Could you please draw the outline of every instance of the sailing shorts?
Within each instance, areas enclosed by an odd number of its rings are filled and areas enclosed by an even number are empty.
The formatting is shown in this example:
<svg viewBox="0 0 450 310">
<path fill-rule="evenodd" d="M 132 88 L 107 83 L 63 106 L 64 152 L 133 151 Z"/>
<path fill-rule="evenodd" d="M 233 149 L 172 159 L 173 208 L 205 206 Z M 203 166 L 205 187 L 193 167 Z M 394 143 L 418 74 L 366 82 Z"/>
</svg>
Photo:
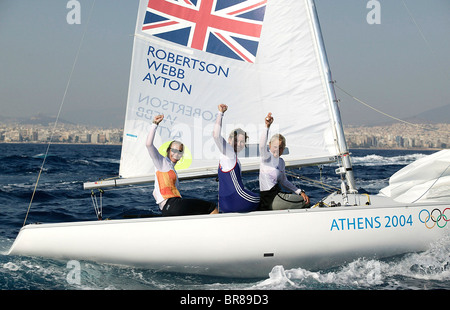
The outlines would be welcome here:
<svg viewBox="0 0 450 310">
<path fill-rule="evenodd" d="M 281 189 L 278 184 L 276 184 L 269 190 L 260 192 L 260 202 L 259 206 L 257 210 L 260 211 L 272 210 L 273 208 L 272 206 L 274 199 L 281 190 Z"/>
<path fill-rule="evenodd" d="M 214 203 L 198 199 L 184 198 L 177 197 L 173 197 L 168 199 L 162 210 L 162 216 L 172 216 L 191 215 L 208 214 L 212 212 L 216 207 Z"/>
</svg>

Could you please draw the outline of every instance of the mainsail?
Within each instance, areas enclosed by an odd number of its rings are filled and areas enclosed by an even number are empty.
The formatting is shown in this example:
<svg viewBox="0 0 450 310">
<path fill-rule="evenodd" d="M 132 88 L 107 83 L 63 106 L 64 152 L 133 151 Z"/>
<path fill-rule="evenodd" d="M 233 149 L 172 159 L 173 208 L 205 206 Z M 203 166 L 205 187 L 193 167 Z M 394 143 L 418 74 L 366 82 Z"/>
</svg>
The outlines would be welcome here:
<svg viewBox="0 0 450 310">
<path fill-rule="evenodd" d="M 232 129 L 239 127 L 248 132 L 250 146 L 256 146 L 264 126 L 264 117 L 271 111 L 275 119 L 270 134 L 281 133 L 286 137 L 289 153 L 283 156 L 288 166 L 336 161 L 336 157 L 347 152 L 342 130 L 339 126 L 340 118 L 332 89 L 332 85 L 313 0 L 244 0 L 240 1 L 222 0 L 194 0 L 188 1 L 166 0 L 141 0 L 136 24 L 120 169 L 120 179 L 114 181 L 113 185 L 145 182 L 153 179 L 154 168 L 145 146 L 145 141 L 154 116 L 164 114 L 165 118 L 158 128 L 155 145 L 164 149 L 164 143 L 173 140 L 183 141 L 186 151 L 182 162 L 176 166 L 180 178 L 208 176 L 217 173 L 219 153 L 211 135 L 220 103 L 229 105 L 223 124 L 223 136 L 227 137 Z M 258 147 L 253 147 L 246 150 L 240 157 L 243 170 L 256 170 L 259 166 Z M 107 186 L 105 182 L 85 183 L 85 188 Z"/>
</svg>

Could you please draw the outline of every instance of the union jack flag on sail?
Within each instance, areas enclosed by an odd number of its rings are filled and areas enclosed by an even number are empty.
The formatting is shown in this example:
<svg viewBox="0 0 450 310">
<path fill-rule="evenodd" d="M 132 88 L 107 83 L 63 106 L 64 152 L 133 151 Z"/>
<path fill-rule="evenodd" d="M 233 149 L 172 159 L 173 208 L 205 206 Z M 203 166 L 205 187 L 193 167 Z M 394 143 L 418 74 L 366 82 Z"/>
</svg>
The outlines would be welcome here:
<svg viewBox="0 0 450 310">
<path fill-rule="evenodd" d="M 149 0 L 147 9 L 142 29 L 144 32 L 181 45 L 211 53 L 251 63 L 255 61 L 258 46 L 264 17 L 267 0 Z"/>
</svg>

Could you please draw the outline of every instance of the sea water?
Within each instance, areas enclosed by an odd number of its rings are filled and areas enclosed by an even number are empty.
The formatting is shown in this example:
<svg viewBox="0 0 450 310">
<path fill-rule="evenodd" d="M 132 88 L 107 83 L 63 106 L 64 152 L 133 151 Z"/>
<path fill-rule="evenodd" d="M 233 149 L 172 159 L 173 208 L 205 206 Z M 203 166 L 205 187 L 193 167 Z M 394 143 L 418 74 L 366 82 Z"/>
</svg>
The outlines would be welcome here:
<svg viewBox="0 0 450 310">
<path fill-rule="evenodd" d="M 259 279 L 244 279 L 224 278 L 161 272 L 152 270 L 104 264 L 87 261 L 74 262 L 30 257 L 10 256 L 6 255 L 24 221 L 47 147 L 42 144 L 10 144 L 2 143 L 0 149 L 0 290 L 108 290 L 129 289 L 170 290 L 342 290 L 450 289 L 450 238 L 440 240 L 425 252 L 408 254 L 381 260 L 361 258 L 332 269 L 315 271 L 298 268 L 286 269 L 282 266 L 275 266 L 267 276 Z M 82 189 L 83 182 L 116 176 L 118 172 L 121 147 L 111 145 L 73 145 L 51 144 L 27 219 L 27 224 L 38 222 L 46 223 L 89 220 L 96 220 L 90 192 Z M 388 178 L 398 169 L 434 151 L 378 150 L 351 150 L 356 182 L 360 190 L 374 195 L 388 183 Z M 152 196 L 152 186 L 135 186 L 106 191 L 103 197 L 103 218 L 117 218 L 160 212 Z M 184 197 L 200 197 L 213 201 L 217 200 L 217 183 L 215 177 L 206 179 L 181 181 L 181 191 Z M 317 167 L 303 168 L 294 172 L 312 179 L 319 180 L 338 187 L 340 182 L 335 174 L 336 165 L 324 165 L 321 170 Z M 327 194 L 322 188 L 307 184 L 295 177 L 289 177 L 293 183 L 306 190 L 314 204 Z M 245 187 L 258 191 L 258 176 L 254 173 L 244 175 Z M 80 273 L 78 278 L 72 278 L 74 267 Z"/>
</svg>

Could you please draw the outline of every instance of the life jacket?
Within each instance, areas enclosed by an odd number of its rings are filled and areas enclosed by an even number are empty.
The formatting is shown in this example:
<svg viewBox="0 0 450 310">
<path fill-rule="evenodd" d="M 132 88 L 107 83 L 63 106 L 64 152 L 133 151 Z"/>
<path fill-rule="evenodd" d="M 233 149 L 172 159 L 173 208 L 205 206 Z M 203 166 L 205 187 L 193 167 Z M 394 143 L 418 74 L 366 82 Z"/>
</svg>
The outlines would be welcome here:
<svg viewBox="0 0 450 310">
<path fill-rule="evenodd" d="M 169 198 L 176 197 L 181 197 L 181 195 L 177 188 L 176 184 L 177 182 L 177 175 L 175 171 L 174 170 L 170 170 L 166 172 L 156 171 L 156 176 L 158 184 L 159 193 L 164 200 Z"/>
</svg>

